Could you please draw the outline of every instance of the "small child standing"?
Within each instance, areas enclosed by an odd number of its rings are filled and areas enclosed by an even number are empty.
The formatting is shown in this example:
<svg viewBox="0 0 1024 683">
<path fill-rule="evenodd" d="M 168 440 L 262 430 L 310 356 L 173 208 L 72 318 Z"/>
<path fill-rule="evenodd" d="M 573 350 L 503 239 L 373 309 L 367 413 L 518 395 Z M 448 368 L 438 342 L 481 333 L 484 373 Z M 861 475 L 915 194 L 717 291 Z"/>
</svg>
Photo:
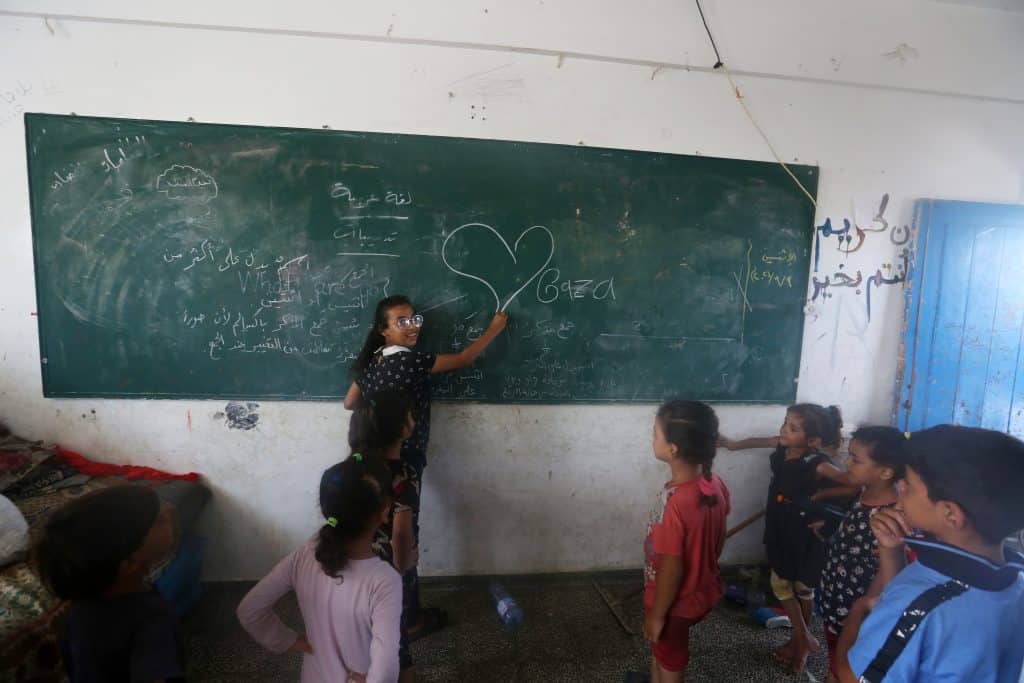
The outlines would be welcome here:
<svg viewBox="0 0 1024 683">
<path fill-rule="evenodd" d="M 409 630 L 415 617 L 419 598 L 417 537 L 420 502 L 420 479 L 415 468 L 401 456 L 402 443 L 413 433 L 415 426 L 413 415 L 414 403 L 412 393 L 392 390 L 378 392 L 373 398 L 363 400 L 355 409 L 349 426 L 349 444 L 352 449 L 369 457 L 382 459 L 388 468 L 392 492 L 391 504 L 386 522 L 379 528 L 373 544 L 374 552 L 383 560 L 389 563 L 402 575 L 403 607 L 401 620 L 402 634 L 399 652 L 401 673 L 400 682 L 407 683 L 415 679 L 413 662 L 409 647 Z M 447 615 L 442 610 L 439 625 L 445 625 Z"/>
<path fill-rule="evenodd" d="M 837 642 L 850 608 L 854 601 L 866 593 L 876 574 L 878 567 L 877 541 L 870 529 L 870 520 L 876 513 L 895 504 L 899 498 L 896 483 L 904 477 L 906 457 L 904 434 L 894 428 L 883 426 L 861 427 L 852 434 L 846 467 L 850 483 L 861 487 L 860 496 L 847 513 L 829 542 L 825 567 L 822 574 L 820 607 L 822 612 L 829 659 L 829 682 L 834 683 L 838 680 L 835 657 Z"/>
<path fill-rule="evenodd" d="M 852 606 L 839 643 L 837 662 L 841 681 L 969 681 L 973 683 L 1013 683 L 1020 679 L 1024 645 L 1024 556 L 1004 545 L 1004 539 L 1024 526 L 1024 443 L 1006 434 L 977 428 L 942 425 L 914 433 L 907 442 L 908 459 L 905 478 L 899 482 L 900 502 L 872 517 L 871 526 L 879 545 L 879 571 L 871 592 Z M 905 545 L 916 551 L 916 561 L 905 567 Z"/>
<path fill-rule="evenodd" d="M 98 490 L 82 496 L 52 514 L 33 552 L 33 562 L 44 584 L 57 596 L 72 603 L 61 645 L 62 652 L 70 683 L 144 683 L 185 681 L 185 666 L 178 621 L 170 605 L 149 586 L 146 577 L 170 555 L 176 542 L 173 509 L 161 501 L 152 488 L 136 485 L 123 485 Z"/>
<path fill-rule="evenodd" d="M 279 562 L 277 566 L 246 595 L 236 610 L 243 628 L 266 649 L 279 653 L 291 651 L 304 653 L 301 683 L 393 683 L 399 679 L 399 644 L 401 604 L 401 579 L 391 566 L 377 558 L 371 546 L 378 528 L 386 521 L 390 505 L 390 483 L 387 469 L 379 459 L 354 455 L 325 471 L 320 483 L 320 507 L 326 521 L 317 536 Z M 299 634 L 286 626 L 274 612 L 273 605 L 290 590 L 295 591 L 308 635 Z"/>
<path fill-rule="evenodd" d="M 671 683 L 682 680 L 689 660 L 689 630 L 710 612 L 724 593 L 718 563 L 725 539 L 725 522 L 730 509 L 729 492 L 724 483 L 712 470 L 718 436 L 718 420 L 713 410 L 706 404 L 694 401 L 672 400 L 660 407 L 655 420 L 652 445 L 655 458 L 669 465 L 672 477 L 662 490 L 649 522 L 645 547 L 644 635 L 652 645 L 651 679 L 653 683 Z"/>
<path fill-rule="evenodd" d="M 723 437 L 720 443 L 731 450 L 747 447 L 778 445 L 770 457 L 771 477 L 766 507 L 764 541 L 771 570 L 771 586 L 792 624 L 791 640 L 773 652 L 772 657 L 796 673 L 802 671 L 811 652 L 820 649 L 820 644 L 811 634 L 810 627 L 815 587 L 819 584 L 825 559 L 825 544 L 810 527 L 813 521 L 803 507 L 805 503 L 815 497 L 826 481 L 848 486 L 848 475 L 834 466 L 822 449 L 837 447 L 840 443 L 842 422 L 838 407 L 804 403 L 789 407 L 777 438 L 749 439 L 737 442 Z"/>
</svg>

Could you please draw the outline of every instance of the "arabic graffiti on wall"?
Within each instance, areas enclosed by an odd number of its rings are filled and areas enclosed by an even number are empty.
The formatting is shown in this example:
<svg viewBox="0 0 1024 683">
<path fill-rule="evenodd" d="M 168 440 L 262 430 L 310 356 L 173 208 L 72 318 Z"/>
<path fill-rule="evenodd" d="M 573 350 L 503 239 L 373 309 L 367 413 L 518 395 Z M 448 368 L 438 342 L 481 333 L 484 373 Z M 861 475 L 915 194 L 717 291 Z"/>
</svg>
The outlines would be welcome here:
<svg viewBox="0 0 1024 683">
<path fill-rule="evenodd" d="M 834 229 L 830 216 L 816 229 L 817 233 L 814 248 L 814 274 L 811 281 L 812 288 L 810 302 L 825 301 L 833 297 L 833 290 L 839 288 L 853 289 L 856 295 L 864 295 L 867 320 L 871 320 L 872 306 L 872 291 L 884 286 L 906 283 L 910 267 L 910 249 L 907 245 L 911 237 L 911 228 L 906 225 L 890 225 L 884 216 L 889 200 L 889 194 L 883 194 L 878 209 L 869 227 L 864 227 L 844 217 L 842 229 Z M 871 234 L 887 234 L 889 242 L 899 249 L 893 262 L 885 262 L 875 268 L 875 272 L 865 278 L 863 272 L 870 272 L 870 268 L 858 268 L 852 276 L 844 260 L 831 275 L 817 276 L 821 268 L 820 257 L 823 244 L 827 245 L 830 238 L 836 238 L 836 248 L 844 257 L 859 251 Z"/>
</svg>

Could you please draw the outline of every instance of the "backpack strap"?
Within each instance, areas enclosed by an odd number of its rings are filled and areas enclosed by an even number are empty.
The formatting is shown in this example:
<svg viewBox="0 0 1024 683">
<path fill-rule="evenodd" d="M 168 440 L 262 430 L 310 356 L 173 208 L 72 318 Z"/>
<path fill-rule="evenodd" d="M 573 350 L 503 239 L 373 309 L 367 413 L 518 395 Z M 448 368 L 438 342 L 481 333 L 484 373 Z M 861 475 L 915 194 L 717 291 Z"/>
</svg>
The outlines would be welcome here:
<svg viewBox="0 0 1024 683">
<path fill-rule="evenodd" d="M 858 679 L 859 683 L 880 683 L 884 678 L 895 661 L 903 651 L 919 626 L 929 613 L 943 603 L 960 595 L 968 589 L 968 585 L 957 580 L 951 580 L 943 584 L 932 587 L 922 593 L 906 607 L 877 654 L 864 672 Z"/>
</svg>

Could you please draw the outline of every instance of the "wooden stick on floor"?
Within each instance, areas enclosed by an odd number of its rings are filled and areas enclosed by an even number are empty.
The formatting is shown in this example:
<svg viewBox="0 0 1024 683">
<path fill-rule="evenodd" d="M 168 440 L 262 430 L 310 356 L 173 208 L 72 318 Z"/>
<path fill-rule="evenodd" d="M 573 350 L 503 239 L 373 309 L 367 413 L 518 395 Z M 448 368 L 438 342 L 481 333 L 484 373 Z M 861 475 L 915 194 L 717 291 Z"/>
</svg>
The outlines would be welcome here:
<svg viewBox="0 0 1024 683">
<path fill-rule="evenodd" d="M 622 603 L 645 591 L 643 585 L 628 591 L 617 599 L 613 597 L 595 580 L 592 584 L 623 630 L 630 635 L 637 635 L 637 632 L 630 627 L 619 610 Z M 766 514 L 764 509 L 746 518 L 726 532 L 725 537 L 727 539 L 753 524 Z"/>
<path fill-rule="evenodd" d="M 762 509 L 762 510 L 748 517 L 727 531 L 724 537 L 727 539 L 751 525 L 765 515 L 766 510 Z"/>
</svg>

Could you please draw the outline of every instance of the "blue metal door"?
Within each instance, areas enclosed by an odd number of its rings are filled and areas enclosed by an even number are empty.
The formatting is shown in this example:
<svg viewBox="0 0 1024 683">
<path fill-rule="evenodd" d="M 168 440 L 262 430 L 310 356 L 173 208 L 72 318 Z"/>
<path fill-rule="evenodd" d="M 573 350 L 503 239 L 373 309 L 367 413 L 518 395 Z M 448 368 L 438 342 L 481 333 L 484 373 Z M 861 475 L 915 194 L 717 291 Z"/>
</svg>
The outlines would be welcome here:
<svg viewBox="0 0 1024 683">
<path fill-rule="evenodd" d="M 911 431 L 942 423 L 984 427 L 1024 438 L 1024 355 L 1021 351 L 1024 326 L 1024 206 L 1002 205 L 920 199 L 915 206 L 917 247 L 907 296 L 903 367 L 897 421 L 902 429 Z"/>
</svg>

